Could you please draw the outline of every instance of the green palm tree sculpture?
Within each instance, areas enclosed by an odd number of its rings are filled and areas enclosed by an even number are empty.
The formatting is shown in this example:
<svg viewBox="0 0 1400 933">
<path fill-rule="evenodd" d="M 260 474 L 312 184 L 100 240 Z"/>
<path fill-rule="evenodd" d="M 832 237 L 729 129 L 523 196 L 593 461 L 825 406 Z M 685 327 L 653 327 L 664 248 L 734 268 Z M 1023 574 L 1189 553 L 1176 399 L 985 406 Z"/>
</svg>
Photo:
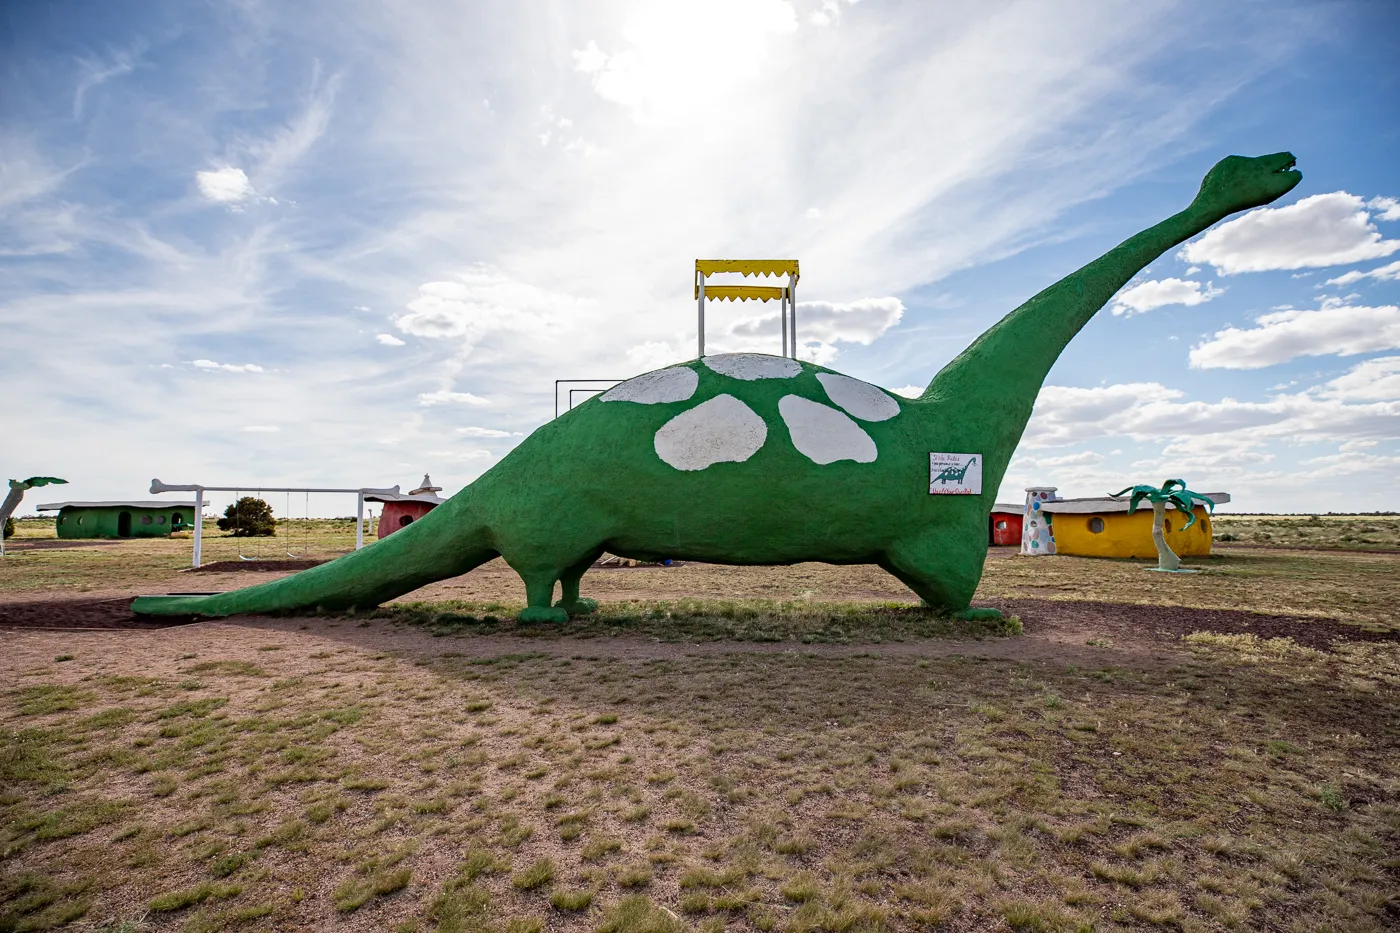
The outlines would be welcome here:
<svg viewBox="0 0 1400 933">
<path fill-rule="evenodd" d="M 1204 503 L 1212 513 L 1215 502 L 1205 496 L 1187 489 L 1182 479 L 1167 479 L 1160 488 L 1145 484 L 1128 487 L 1112 496 L 1116 498 L 1131 492 L 1128 514 L 1133 514 L 1142 500 L 1146 499 L 1152 504 L 1154 516 L 1152 535 L 1159 559 L 1157 570 L 1169 572 L 1195 572 L 1180 568 L 1180 559 L 1167 545 L 1164 534 L 1165 510 L 1168 502 L 1188 517 L 1183 529 L 1188 528 L 1195 522 L 1194 509 L 1195 502 Z"/>
</svg>

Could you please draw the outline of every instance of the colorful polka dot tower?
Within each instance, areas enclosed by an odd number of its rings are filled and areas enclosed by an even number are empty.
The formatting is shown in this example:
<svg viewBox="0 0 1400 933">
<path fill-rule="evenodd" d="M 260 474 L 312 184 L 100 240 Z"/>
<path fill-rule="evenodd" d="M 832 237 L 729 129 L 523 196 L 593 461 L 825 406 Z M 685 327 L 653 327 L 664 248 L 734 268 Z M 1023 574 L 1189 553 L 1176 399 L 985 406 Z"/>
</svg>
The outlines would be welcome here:
<svg viewBox="0 0 1400 933">
<path fill-rule="evenodd" d="M 1041 510 L 1042 503 L 1059 499 L 1056 495 L 1057 487 L 1030 487 L 1026 489 L 1027 495 L 1022 528 L 1021 554 L 1030 555 L 1056 554 L 1056 547 L 1050 513 Z"/>
</svg>

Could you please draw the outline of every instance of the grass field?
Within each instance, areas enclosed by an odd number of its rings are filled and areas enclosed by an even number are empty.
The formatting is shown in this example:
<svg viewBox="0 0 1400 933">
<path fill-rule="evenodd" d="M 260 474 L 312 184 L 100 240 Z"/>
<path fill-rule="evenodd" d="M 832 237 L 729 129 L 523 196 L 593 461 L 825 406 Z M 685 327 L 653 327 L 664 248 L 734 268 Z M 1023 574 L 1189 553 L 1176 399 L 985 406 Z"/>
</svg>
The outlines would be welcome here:
<svg viewBox="0 0 1400 933">
<path fill-rule="evenodd" d="M 633 933 L 972 930 L 1387 930 L 1400 923 L 1400 555 L 1258 548 L 1222 549 L 1189 578 L 1143 573 L 1143 562 L 990 557 L 980 600 L 1012 599 L 1023 624 L 971 629 L 910 607 L 911 594 L 877 570 L 820 566 L 593 571 L 584 586 L 604 602 L 600 618 L 561 629 L 517 626 L 505 618 L 524 594 L 498 563 L 367 616 L 253 618 L 151 631 L 5 632 L 0 720 L 0 929 L 212 930 L 299 929 Z M 187 587 L 188 542 L 157 541 L 15 551 L 0 564 L 1 599 L 39 601 Z M 200 588 L 241 585 L 266 574 L 207 574 Z M 1163 612 L 1190 631 L 1184 638 L 1161 632 Z M 1090 609 L 1118 605 L 1113 627 Z"/>
<path fill-rule="evenodd" d="M 1213 521 L 1216 542 L 1227 543 L 1236 542 L 1277 547 L 1298 547 L 1345 548 L 1361 550 L 1382 549 L 1400 549 L 1400 514 L 1370 516 L 1338 515 L 1237 516 L 1219 515 Z"/>
</svg>

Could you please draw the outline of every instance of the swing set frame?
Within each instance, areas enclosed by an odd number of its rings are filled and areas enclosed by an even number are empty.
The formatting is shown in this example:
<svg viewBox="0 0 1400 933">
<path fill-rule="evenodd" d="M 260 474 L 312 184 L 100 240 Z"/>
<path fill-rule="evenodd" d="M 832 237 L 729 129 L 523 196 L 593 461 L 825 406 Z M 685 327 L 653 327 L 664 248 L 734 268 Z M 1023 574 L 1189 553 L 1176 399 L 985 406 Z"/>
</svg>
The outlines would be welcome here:
<svg viewBox="0 0 1400 933">
<path fill-rule="evenodd" d="M 196 493 L 192 567 L 197 568 L 201 566 L 204 495 L 206 491 L 232 492 L 236 494 L 256 490 L 258 494 L 279 492 L 288 494 L 301 493 L 308 496 L 312 493 L 353 494 L 357 496 L 356 522 L 356 551 L 364 547 L 364 504 L 366 495 L 398 495 L 400 490 L 398 485 L 388 488 L 308 488 L 294 487 L 210 486 L 199 484 L 168 484 L 153 478 L 150 488 L 151 495 L 167 492 L 192 492 Z M 240 558 L 246 560 L 251 559 L 243 556 L 240 551 Z"/>
</svg>

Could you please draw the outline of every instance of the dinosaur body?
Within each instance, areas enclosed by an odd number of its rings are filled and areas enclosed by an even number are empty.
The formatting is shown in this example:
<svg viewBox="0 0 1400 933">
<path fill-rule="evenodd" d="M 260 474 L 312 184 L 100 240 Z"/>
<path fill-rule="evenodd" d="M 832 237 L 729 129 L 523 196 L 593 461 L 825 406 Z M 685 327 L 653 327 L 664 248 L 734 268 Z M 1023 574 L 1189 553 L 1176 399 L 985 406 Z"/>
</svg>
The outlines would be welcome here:
<svg viewBox="0 0 1400 933">
<path fill-rule="evenodd" d="M 528 593 L 524 620 L 561 620 L 595 605 L 579 595 L 579 580 L 603 551 L 644 560 L 675 558 L 729 564 L 876 563 L 907 584 L 929 605 L 966 610 L 982 574 L 988 513 L 1046 374 L 1067 342 L 1138 271 L 1167 250 L 1235 211 L 1271 202 L 1299 182 L 1291 154 L 1255 158 L 1229 157 L 1212 169 L 1191 207 L 1131 239 L 1015 309 L 940 372 L 919 399 L 905 399 L 813 364 L 752 353 L 708 357 L 638 376 L 539 428 L 490 471 L 422 519 L 367 549 L 279 581 L 208 597 L 141 597 L 132 607 L 139 613 L 223 615 L 309 608 L 367 608 L 501 556 L 522 576 Z M 971 456 L 981 462 L 982 486 L 976 494 L 930 495 L 935 481 L 962 483 L 972 459 L 953 471 L 932 472 L 931 452 Z M 562 600 L 552 605 L 555 582 L 562 583 Z"/>
</svg>

